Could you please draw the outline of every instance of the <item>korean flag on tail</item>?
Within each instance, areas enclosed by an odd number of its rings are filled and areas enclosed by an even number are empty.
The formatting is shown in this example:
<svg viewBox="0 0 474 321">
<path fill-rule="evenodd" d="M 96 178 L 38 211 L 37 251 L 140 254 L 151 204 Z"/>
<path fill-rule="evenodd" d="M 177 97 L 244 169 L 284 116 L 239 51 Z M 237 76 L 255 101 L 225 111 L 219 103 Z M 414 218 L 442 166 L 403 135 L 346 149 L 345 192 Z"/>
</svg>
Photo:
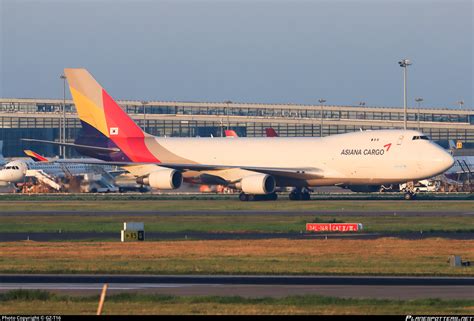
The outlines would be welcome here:
<svg viewBox="0 0 474 321">
<path fill-rule="evenodd" d="M 119 128 L 117 127 L 111 127 L 109 131 L 110 135 L 113 136 L 118 135 L 119 133 Z"/>
</svg>

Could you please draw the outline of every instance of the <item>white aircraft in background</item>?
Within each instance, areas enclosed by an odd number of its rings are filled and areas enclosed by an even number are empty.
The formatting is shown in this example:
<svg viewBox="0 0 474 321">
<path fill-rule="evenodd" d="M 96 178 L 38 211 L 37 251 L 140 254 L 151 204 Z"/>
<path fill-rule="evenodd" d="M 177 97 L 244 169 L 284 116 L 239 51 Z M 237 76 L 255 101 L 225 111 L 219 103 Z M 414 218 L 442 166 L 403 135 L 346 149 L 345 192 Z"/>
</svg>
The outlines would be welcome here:
<svg viewBox="0 0 474 321">
<path fill-rule="evenodd" d="M 474 172 L 474 156 L 454 156 L 455 163 L 454 164 L 451 168 L 444 173 L 445 176 L 449 178 L 454 180 L 458 180 L 459 178 L 463 178 L 469 174 L 472 179 Z"/>
<path fill-rule="evenodd" d="M 413 130 L 379 130 L 355 132 L 324 137 L 304 137 L 240 138 L 236 139 L 220 138 L 192 138 L 156 137 L 143 132 L 85 69 L 64 69 L 81 123 L 82 129 L 74 144 L 62 144 L 75 147 L 81 153 L 102 160 L 95 163 L 112 164 L 122 167 L 137 177 L 137 182 L 159 189 L 175 189 L 181 186 L 183 179 L 193 183 L 225 185 L 242 191 L 239 198 L 244 201 L 258 199 L 276 199 L 275 187 L 295 187 L 289 198 L 295 200 L 309 199 L 309 193 L 303 190 L 313 186 L 346 185 L 376 185 L 401 183 L 432 177 L 444 172 L 453 165 L 453 157 L 421 132 Z M 405 197 L 411 199 L 415 194 L 410 190 Z M 28 139 L 33 142 L 59 143 Z"/>
<path fill-rule="evenodd" d="M 31 159 L 19 159 L 8 162 L 0 171 L 0 185 L 16 184 L 25 182 L 28 177 L 34 177 L 40 181 L 59 191 L 61 188 L 61 184 L 57 182 L 60 179 L 71 176 L 89 175 L 96 173 L 113 172 L 113 166 L 107 164 L 99 171 L 99 166 L 91 164 L 78 163 L 82 159 L 77 159 L 73 160 L 77 163 L 70 163 L 69 160 L 65 161 L 61 159 L 48 159 L 30 150 L 24 150 Z M 109 192 L 119 190 L 111 184 L 106 184 Z M 118 171 L 121 173 L 124 171 Z"/>
</svg>

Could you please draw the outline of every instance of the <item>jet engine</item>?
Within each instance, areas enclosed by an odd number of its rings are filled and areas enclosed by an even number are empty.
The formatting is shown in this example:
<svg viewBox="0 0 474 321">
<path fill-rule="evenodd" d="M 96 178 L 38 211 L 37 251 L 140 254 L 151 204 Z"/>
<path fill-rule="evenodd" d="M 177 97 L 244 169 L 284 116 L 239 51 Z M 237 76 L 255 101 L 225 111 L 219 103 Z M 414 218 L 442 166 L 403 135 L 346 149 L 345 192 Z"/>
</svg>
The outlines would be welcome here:
<svg viewBox="0 0 474 321">
<path fill-rule="evenodd" d="M 275 192 L 276 183 L 275 178 L 271 176 L 266 174 L 257 174 L 244 177 L 239 184 L 241 189 L 244 193 L 261 195 L 262 194 L 269 194 Z"/>
<path fill-rule="evenodd" d="M 156 171 L 151 172 L 148 176 L 142 177 L 137 178 L 137 183 L 140 184 L 147 185 L 153 188 L 166 190 L 175 189 L 179 188 L 181 186 L 183 179 L 181 172 L 176 170 L 172 169 L 163 168 Z"/>
</svg>

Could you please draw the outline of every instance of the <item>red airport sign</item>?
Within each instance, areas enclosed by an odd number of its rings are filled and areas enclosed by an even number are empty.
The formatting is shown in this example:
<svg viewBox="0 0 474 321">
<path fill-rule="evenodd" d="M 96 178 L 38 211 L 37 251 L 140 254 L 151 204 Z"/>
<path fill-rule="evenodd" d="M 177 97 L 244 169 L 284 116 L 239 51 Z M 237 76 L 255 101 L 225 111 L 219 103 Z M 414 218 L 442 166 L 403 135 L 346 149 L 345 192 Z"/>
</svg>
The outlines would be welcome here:
<svg viewBox="0 0 474 321">
<path fill-rule="evenodd" d="M 317 232 L 355 232 L 360 231 L 363 229 L 363 225 L 360 223 L 307 223 L 306 226 L 306 231 Z"/>
</svg>

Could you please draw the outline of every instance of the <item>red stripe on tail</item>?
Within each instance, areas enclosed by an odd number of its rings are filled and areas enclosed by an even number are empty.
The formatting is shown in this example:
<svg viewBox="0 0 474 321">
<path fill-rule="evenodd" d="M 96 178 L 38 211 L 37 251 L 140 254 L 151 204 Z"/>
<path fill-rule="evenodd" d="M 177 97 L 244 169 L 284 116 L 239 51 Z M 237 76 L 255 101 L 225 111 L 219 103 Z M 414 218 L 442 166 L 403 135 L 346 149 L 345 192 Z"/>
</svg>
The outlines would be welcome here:
<svg viewBox="0 0 474 321">
<path fill-rule="evenodd" d="M 107 93 L 104 89 L 102 91 L 104 110 L 110 138 L 121 150 L 125 154 L 134 162 L 159 162 L 158 158 L 149 151 L 145 143 L 145 134 L 136 124 Z"/>
</svg>

